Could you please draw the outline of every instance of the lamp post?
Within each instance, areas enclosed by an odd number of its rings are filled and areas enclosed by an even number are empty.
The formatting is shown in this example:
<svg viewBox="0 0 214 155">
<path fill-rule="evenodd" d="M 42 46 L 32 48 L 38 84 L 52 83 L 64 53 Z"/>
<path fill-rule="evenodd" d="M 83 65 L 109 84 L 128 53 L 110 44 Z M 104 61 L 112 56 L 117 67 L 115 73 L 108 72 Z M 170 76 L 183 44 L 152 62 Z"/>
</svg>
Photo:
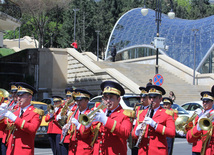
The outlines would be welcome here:
<svg viewBox="0 0 214 155">
<path fill-rule="evenodd" d="M 100 31 L 98 30 L 94 31 L 97 33 L 97 61 L 99 61 L 99 35 Z"/>
<path fill-rule="evenodd" d="M 192 30 L 194 33 L 194 60 L 193 73 L 193 85 L 195 85 L 195 71 L 196 69 L 195 62 L 196 48 L 196 33 L 200 30 L 196 29 L 192 29 Z"/>
<path fill-rule="evenodd" d="M 76 11 L 79 11 L 79 9 L 73 9 L 74 13 L 74 43 L 76 39 L 75 40 L 76 27 Z"/>
<path fill-rule="evenodd" d="M 156 0 L 156 4 L 155 15 L 156 19 L 155 19 L 157 27 L 157 30 L 156 37 L 159 37 L 159 29 L 161 22 L 161 15 L 162 11 L 161 4 L 162 0 Z M 173 11 L 173 4 L 172 0 L 170 0 L 171 7 L 171 11 L 168 13 L 168 17 L 171 19 L 173 19 L 175 17 L 175 13 Z M 159 50 L 160 49 L 156 48 L 156 62 L 155 69 L 155 73 L 158 74 L 158 58 Z M 146 1 L 147 0 L 144 0 L 144 8 L 141 9 L 141 12 L 143 16 L 146 16 L 148 14 L 148 10 L 145 5 Z"/>
</svg>

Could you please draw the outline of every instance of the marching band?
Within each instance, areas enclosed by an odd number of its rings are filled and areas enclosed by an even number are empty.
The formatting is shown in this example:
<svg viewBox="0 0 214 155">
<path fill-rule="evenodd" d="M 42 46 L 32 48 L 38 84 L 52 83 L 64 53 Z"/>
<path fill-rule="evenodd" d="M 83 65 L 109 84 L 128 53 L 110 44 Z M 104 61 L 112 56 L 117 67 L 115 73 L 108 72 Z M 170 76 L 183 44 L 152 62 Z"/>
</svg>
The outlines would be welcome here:
<svg viewBox="0 0 214 155">
<path fill-rule="evenodd" d="M 203 104 L 203 110 L 197 108 L 192 117 L 182 124 L 177 125 L 175 122 L 178 117 L 177 112 L 170 107 L 173 103 L 171 99 L 164 96 L 166 92 L 162 87 L 154 85 L 150 85 L 146 87 L 139 87 L 141 92 L 140 96 L 141 98 L 140 103 L 136 103 L 133 110 L 123 109 L 119 103 L 121 98 L 125 93 L 124 88 L 119 83 L 112 81 L 105 81 L 100 84 L 102 92 L 102 102 L 96 102 L 92 109 L 88 109 L 88 103 L 93 94 L 84 89 L 65 88 L 65 92 L 66 100 L 59 96 L 52 96 L 54 105 L 50 104 L 47 108 L 48 112 L 44 120 L 49 123 L 47 134 L 48 134 L 51 147 L 54 155 L 79 155 L 83 154 L 94 155 L 127 155 L 127 140 L 132 151 L 132 154 L 149 155 L 157 154 L 162 155 L 171 155 L 173 148 L 174 138 L 176 134 L 186 136 L 186 140 L 192 144 L 192 155 L 214 155 L 214 136 L 213 132 L 214 116 L 214 110 L 212 109 L 214 96 L 214 87 L 209 91 L 204 91 L 200 93 Z M 10 87 L 9 94 L 6 90 L 0 89 L 0 133 L 1 155 L 15 155 L 17 154 L 30 155 L 34 154 L 34 140 L 37 130 L 41 124 L 41 120 L 44 114 L 43 110 L 35 108 L 31 103 L 32 97 L 37 92 L 35 88 L 23 82 L 11 82 Z M 163 103 L 163 107 L 159 104 Z"/>
</svg>

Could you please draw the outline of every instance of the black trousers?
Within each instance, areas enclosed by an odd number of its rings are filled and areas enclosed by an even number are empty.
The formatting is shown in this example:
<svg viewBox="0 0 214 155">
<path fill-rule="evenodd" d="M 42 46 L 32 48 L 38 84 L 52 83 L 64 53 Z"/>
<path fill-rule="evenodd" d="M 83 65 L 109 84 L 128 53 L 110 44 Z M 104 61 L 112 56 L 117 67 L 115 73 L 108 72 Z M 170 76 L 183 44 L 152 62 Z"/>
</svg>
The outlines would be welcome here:
<svg viewBox="0 0 214 155">
<path fill-rule="evenodd" d="M 48 134 L 49 138 L 48 136 L 49 139 L 53 154 L 54 155 L 61 155 L 60 147 L 59 143 L 61 138 L 61 134 Z"/>
<path fill-rule="evenodd" d="M 60 150 L 62 155 L 68 155 L 69 143 L 65 143 L 62 145 L 60 145 Z"/>
<path fill-rule="evenodd" d="M 168 155 L 172 155 L 173 151 L 174 142 L 174 138 L 167 137 L 168 153 Z"/>
</svg>

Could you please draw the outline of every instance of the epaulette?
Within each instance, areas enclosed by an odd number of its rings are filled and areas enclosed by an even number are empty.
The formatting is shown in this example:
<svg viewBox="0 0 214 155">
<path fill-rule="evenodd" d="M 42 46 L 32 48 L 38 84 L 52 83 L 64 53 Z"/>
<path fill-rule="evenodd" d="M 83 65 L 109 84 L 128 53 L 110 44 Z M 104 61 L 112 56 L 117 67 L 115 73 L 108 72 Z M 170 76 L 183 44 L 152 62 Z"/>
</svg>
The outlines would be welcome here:
<svg viewBox="0 0 214 155">
<path fill-rule="evenodd" d="M 173 116 L 174 112 L 170 110 L 166 109 L 165 113 L 169 115 Z"/>
<path fill-rule="evenodd" d="M 44 110 L 36 108 L 33 110 L 36 114 L 37 112 L 40 116 L 44 116 Z"/>
<path fill-rule="evenodd" d="M 134 110 L 126 109 L 123 111 L 124 116 L 125 115 L 129 117 L 134 118 L 135 118 L 135 114 L 136 115 Z"/>
<path fill-rule="evenodd" d="M 178 114 L 178 110 L 173 109 L 173 112 L 177 114 Z"/>
</svg>

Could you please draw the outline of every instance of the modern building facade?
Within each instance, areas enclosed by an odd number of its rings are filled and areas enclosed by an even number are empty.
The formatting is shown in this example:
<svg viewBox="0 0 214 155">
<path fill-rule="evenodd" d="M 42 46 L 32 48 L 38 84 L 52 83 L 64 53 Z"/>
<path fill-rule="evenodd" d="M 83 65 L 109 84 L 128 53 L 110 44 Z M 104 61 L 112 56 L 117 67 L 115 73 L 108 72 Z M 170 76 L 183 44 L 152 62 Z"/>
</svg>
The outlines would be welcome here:
<svg viewBox="0 0 214 155">
<path fill-rule="evenodd" d="M 169 19 L 167 15 L 162 14 L 162 19 L 160 27 L 160 31 L 159 36 L 165 38 L 166 46 L 169 46 L 168 50 L 159 49 L 159 53 L 166 55 L 189 67 L 193 69 L 195 64 L 195 68 L 197 72 L 204 73 L 214 73 L 214 57 L 213 59 L 214 51 L 214 16 L 196 20 L 189 20 L 176 18 L 174 19 Z M 105 59 L 110 59 L 111 57 L 110 52 L 112 47 L 115 45 L 117 49 L 117 60 L 122 60 L 148 56 L 155 55 L 155 49 L 151 42 L 154 41 L 154 37 L 156 37 L 157 27 L 155 23 L 155 11 L 150 9 L 146 17 L 141 14 L 141 8 L 136 8 L 129 11 L 122 16 L 117 22 L 114 27 L 112 31 L 108 42 L 107 49 L 105 55 Z"/>
</svg>

